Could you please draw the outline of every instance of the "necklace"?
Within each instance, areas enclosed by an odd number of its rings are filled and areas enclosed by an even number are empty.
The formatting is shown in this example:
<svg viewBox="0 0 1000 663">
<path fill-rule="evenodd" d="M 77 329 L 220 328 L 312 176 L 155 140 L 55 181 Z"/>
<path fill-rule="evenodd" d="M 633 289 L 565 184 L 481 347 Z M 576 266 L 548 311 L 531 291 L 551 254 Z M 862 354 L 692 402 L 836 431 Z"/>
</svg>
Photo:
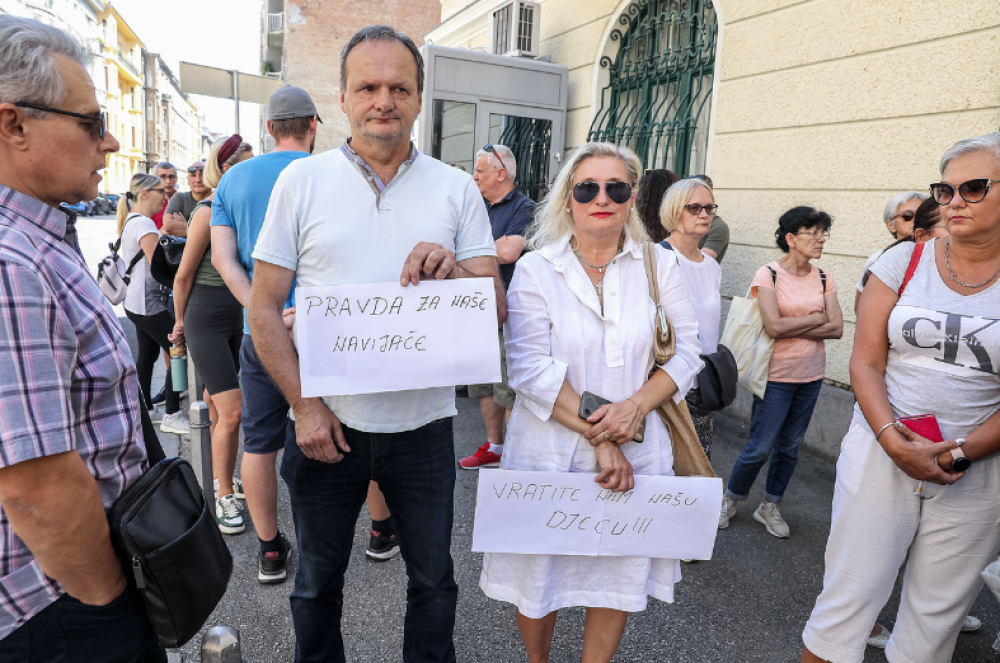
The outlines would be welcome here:
<svg viewBox="0 0 1000 663">
<path fill-rule="evenodd" d="M 603 265 L 599 266 L 593 265 L 583 258 L 571 241 L 570 244 L 572 250 L 578 259 L 586 265 L 596 270 L 602 275 L 594 285 L 599 297 L 603 298 L 603 271 L 611 264 L 622 254 L 625 237 L 623 233 L 620 239 L 618 251 L 614 257 Z"/>
<path fill-rule="evenodd" d="M 949 274 L 949 279 L 957 283 L 962 286 L 969 288 L 980 288 L 990 283 L 1000 275 L 1000 268 L 987 280 L 979 284 L 969 284 L 959 280 L 957 272 L 951 268 L 949 256 L 950 242 L 950 237 L 946 242 L 944 254 L 946 264 Z"/>
</svg>

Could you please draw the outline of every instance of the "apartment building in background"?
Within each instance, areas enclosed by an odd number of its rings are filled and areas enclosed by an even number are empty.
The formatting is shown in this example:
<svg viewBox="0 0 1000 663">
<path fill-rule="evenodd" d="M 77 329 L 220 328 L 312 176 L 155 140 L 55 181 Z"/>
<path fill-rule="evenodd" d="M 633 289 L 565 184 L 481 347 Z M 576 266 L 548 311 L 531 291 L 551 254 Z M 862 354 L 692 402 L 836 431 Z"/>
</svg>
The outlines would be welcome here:
<svg viewBox="0 0 1000 663">
<path fill-rule="evenodd" d="M 167 161 L 182 169 L 199 159 L 203 153 L 202 144 L 201 116 L 198 107 L 186 93 L 181 92 L 179 81 L 157 53 L 144 51 L 146 150 L 145 160 L 148 173 L 158 162 Z"/>
<path fill-rule="evenodd" d="M 442 6 L 440 0 L 386 0 L 375 3 L 368 0 L 264 0 L 262 15 L 262 74 L 278 78 L 284 83 L 301 87 L 311 95 L 323 120 L 317 136 L 316 152 L 326 151 L 340 145 L 350 133 L 347 120 L 339 106 L 339 53 L 343 46 L 358 29 L 375 24 L 388 24 L 410 36 L 419 47 L 424 43 L 423 34 L 439 23 Z M 266 105 L 261 108 L 261 135 L 265 153 L 274 145 L 266 131 Z"/>
</svg>

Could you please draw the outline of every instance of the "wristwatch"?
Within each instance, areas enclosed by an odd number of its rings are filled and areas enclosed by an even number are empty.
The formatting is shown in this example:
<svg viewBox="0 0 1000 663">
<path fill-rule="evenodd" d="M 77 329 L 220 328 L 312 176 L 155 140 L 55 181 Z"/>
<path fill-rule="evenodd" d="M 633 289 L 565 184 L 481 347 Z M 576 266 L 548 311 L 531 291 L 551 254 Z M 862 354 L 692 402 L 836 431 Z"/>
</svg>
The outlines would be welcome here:
<svg viewBox="0 0 1000 663">
<path fill-rule="evenodd" d="M 955 440 L 960 446 L 950 451 L 953 459 L 952 468 L 954 471 L 963 472 L 967 470 L 972 464 L 970 460 L 966 457 L 961 445 L 965 442 L 965 438 L 959 438 Z"/>
</svg>

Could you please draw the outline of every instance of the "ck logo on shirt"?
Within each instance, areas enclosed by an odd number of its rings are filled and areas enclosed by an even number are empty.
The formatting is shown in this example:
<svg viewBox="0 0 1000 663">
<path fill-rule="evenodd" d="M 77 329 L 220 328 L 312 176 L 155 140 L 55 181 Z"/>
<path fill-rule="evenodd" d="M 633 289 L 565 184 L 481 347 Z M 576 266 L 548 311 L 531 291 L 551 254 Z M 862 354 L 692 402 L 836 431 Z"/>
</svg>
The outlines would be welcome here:
<svg viewBox="0 0 1000 663">
<path fill-rule="evenodd" d="M 1000 318 L 993 318 L 935 311 L 930 309 L 908 306 L 897 306 L 890 317 L 890 330 L 898 330 L 893 336 L 893 346 L 899 352 L 901 361 L 923 368 L 957 375 L 982 377 L 986 374 L 997 376 L 1000 365 Z M 902 343 L 898 340 L 901 335 Z"/>
</svg>

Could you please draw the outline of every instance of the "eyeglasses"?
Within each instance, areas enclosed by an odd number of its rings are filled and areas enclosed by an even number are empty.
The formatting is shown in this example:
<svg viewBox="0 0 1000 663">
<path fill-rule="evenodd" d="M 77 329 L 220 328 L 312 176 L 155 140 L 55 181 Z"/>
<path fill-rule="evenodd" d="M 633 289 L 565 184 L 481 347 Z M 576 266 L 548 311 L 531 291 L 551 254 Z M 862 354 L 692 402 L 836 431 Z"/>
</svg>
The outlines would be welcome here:
<svg viewBox="0 0 1000 663">
<path fill-rule="evenodd" d="M 497 158 L 500 163 L 502 168 L 507 169 L 501 158 L 492 144 L 488 144 L 484 147 L 484 151 L 493 154 Z"/>
<path fill-rule="evenodd" d="M 24 102 L 17 102 L 14 106 L 73 117 L 84 120 L 97 125 L 98 129 L 98 139 L 103 140 L 107 131 L 106 115 L 103 111 L 99 112 L 97 116 L 77 113 Z"/>
<path fill-rule="evenodd" d="M 162 186 L 157 188 L 148 189 L 151 191 L 165 194 L 165 190 Z"/>
<path fill-rule="evenodd" d="M 715 204 L 702 205 L 698 204 L 689 204 L 684 206 L 685 209 L 694 216 L 699 216 L 703 209 L 709 216 L 713 216 L 719 206 Z"/>
<path fill-rule="evenodd" d="M 813 230 L 811 231 L 800 231 L 799 233 L 795 233 L 797 236 L 806 237 L 816 240 L 820 239 L 821 237 L 825 239 L 829 239 L 831 235 L 830 231 Z"/>
<path fill-rule="evenodd" d="M 915 217 L 915 211 L 907 210 L 903 212 L 895 215 L 891 218 L 894 220 L 901 217 L 904 221 L 908 223 L 912 221 Z"/>
<path fill-rule="evenodd" d="M 608 197 L 614 202 L 618 204 L 624 204 L 631 198 L 632 192 L 632 187 L 628 182 L 618 181 L 605 182 L 587 181 L 577 183 L 573 186 L 572 195 L 574 200 L 581 204 L 586 204 L 592 202 L 599 194 L 602 184 Z"/>
<path fill-rule="evenodd" d="M 204 167 L 191 167 L 186 170 L 189 174 L 193 175 L 197 173 L 203 173 L 204 169 Z"/>
<path fill-rule="evenodd" d="M 161 180 L 168 181 L 172 181 L 177 179 L 177 175 L 175 174 L 165 174 L 161 176 L 159 176 Z"/>
<path fill-rule="evenodd" d="M 990 191 L 992 184 L 1000 183 L 1000 180 L 980 178 L 964 182 L 957 187 L 959 193 L 966 202 L 977 203 L 983 200 Z M 954 197 L 956 186 L 943 182 L 938 182 L 930 185 L 930 192 L 935 201 L 940 205 L 948 205 Z"/>
</svg>

